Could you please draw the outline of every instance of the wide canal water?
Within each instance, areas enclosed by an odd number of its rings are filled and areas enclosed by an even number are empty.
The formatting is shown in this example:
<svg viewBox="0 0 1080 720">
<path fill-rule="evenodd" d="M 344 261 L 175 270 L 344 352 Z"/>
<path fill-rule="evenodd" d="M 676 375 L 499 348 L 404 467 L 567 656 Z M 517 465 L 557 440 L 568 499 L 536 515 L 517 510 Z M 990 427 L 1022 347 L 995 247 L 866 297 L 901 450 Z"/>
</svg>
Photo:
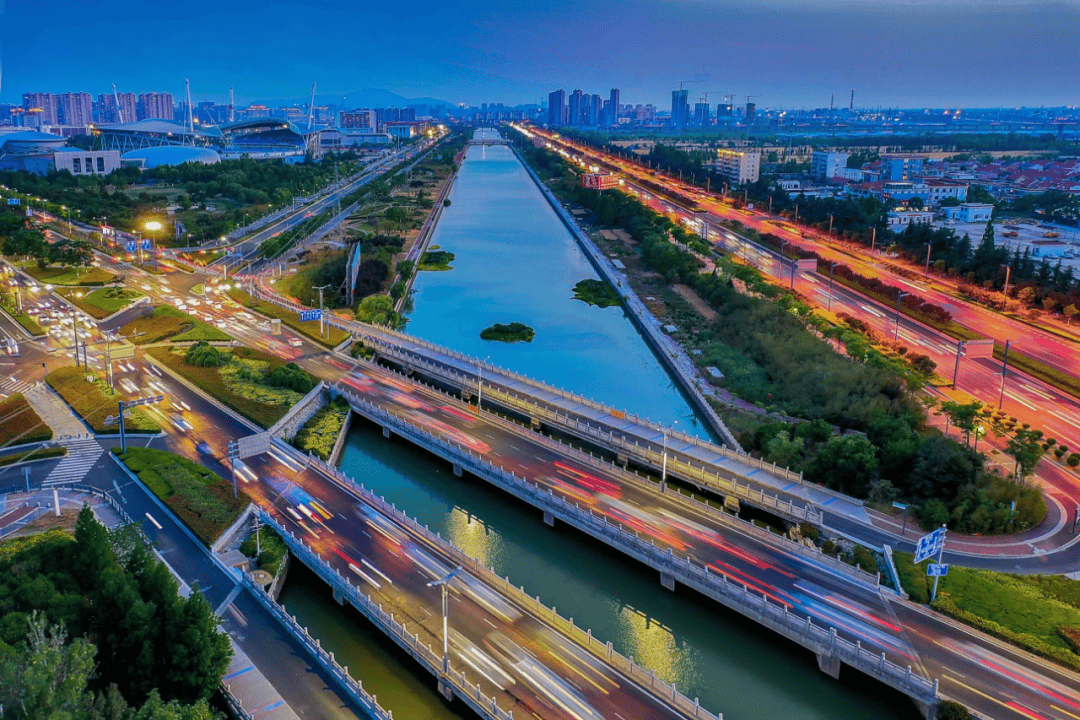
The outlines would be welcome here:
<svg viewBox="0 0 1080 720">
<path fill-rule="evenodd" d="M 398 439 L 386 441 L 376 427 L 357 418 L 342 456 L 341 468 L 387 500 L 542 600 L 669 682 L 728 720 L 918 718 L 914 705 L 907 699 L 845 667 L 839 683 L 819 672 L 813 655 L 691 591 L 664 591 L 655 574 L 562 525 L 555 530 L 543 525 L 540 513 L 475 480 L 455 478 L 448 466 Z M 506 147 L 472 147 L 464 163 L 433 242 L 456 254 L 453 271 L 421 274 L 409 332 L 514 369 L 663 422 L 680 419 L 679 427 L 693 430 L 693 414 L 639 334 L 618 308 L 597 309 L 571 299 L 573 284 L 595 273 L 512 153 Z M 470 711 L 447 705 L 436 692 L 436 683 L 358 615 L 334 604 L 324 583 L 298 568 L 291 576 L 280 599 L 397 717 L 419 720 L 472 717 Z M 493 322 L 526 322 L 538 332 L 533 343 L 506 345 L 479 340 L 479 331 Z"/>
</svg>

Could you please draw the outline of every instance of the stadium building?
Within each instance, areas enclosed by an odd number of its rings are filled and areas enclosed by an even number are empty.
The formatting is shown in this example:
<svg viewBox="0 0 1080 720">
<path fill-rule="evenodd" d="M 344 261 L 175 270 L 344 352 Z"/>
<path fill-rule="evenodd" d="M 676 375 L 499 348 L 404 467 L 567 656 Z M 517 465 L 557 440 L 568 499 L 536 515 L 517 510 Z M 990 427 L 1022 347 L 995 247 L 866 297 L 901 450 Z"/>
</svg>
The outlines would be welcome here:
<svg viewBox="0 0 1080 720">
<path fill-rule="evenodd" d="M 262 117 L 245 119 L 220 126 L 221 138 L 221 156 L 226 159 L 235 159 L 245 157 L 254 159 L 283 160 L 290 162 L 302 162 L 309 153 L 314 157 L 320 157 L 323 151 L 320 141 L 322 128 L 279 118 Z"/>
<path fill-rule="evenodd" d="M 124 154 L 138 149 L 167 146 L 210 147 L 221 143 L 221 132 L 216 128 L 196 127 L 192 129 L 180 124 L 160 119 L 149 119 L 124 124 L 102 125 L 93 128 L 93 134 L 100 137 L 102 149 L 117 150 Z"/>
</svg>

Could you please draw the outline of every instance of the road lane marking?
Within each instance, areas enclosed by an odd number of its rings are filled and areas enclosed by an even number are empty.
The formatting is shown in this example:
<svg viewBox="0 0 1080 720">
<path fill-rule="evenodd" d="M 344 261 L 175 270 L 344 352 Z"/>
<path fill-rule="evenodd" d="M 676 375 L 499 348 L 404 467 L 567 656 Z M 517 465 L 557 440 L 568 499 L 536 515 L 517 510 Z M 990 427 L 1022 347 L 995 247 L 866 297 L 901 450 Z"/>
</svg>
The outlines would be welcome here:
<svg viewBox="0 0 1080 720">
<path fill-rule="evenodd" d="M 145 515 L 148 520 L 158 529 L 161 530 L 163 526 L 147 512 Z"/>
</svg>

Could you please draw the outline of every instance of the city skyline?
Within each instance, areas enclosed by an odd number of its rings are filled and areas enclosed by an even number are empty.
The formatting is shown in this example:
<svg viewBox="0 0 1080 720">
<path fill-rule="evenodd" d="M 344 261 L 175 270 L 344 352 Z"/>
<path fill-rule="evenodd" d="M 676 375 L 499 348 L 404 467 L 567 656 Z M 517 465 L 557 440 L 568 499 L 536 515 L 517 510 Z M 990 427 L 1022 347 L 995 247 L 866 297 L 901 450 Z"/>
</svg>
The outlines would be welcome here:
<svg viewBox="0 0 1080 720">
<path fill-rule="evenodd" d="M 920 0 L 883 3 L 870 9 L 846 0 L 834 0 L 806 9 L 784 0 L 749 5 L 741 0 L 697 1 L 673 8 L 637 0 L 621 5 L 618 14 L 591 0 L 532 10 L 500 1 L 475 11 L 470 5 L 421 3 L 415 18 L 403 26 L 389 9 L 367 7 L 362 17 L 329 0 L 312 9 L 314 16 L 337 15 L 341 23 L 283 23 L 273 8 L 247 1 L 229 5 L 212 24 L 202 17 L 172 17 L 126 0 L 110 0 L 105 8 L 88 9 L 50 1 L 34 6 L 10 2 L 0 34 L 3 68 L 0 102 L 17 104 L 24 92 L 108 92 L 114 82 L 122 92 L 170 92 L 180 100 L 185 77 L 191 79 L 193 99 L 227 100 L 230 85 L 235 86 L 237 103 L 305 97 L 315 80 L 322 96 L 354 93 L 359 88 L 382 88 L 407 98 L 437 98 L 453 104 L 538 104 L 555 87 L 621 88 L 624 102 L 670 106 L 670 93 L 683 81 L 691 108 L 705 94 L 756 95 L 762 108 L 810 108 L 828 106 L 830 96 L 845 97 L 854 88 L 856 107 L 1033 107 L 1077 104 L 1076 90 L 1058 80 L 1080 74 L 1080 64 L 1069 29 L 1080 24 L 1080 9 L 1075 4 L 1020 0 L 988 0 L 976 6 Z M 94 63 L 84 63 L 86 34 L 116 38 L 93 48 Z M 45 27 L 34 20 L 42 14 L 66 18 L 66 22 Z M 712 33 L 717 42 L 701 42 L 688 28 Z M 985 27 L 1009 28 L 1009 36 L 986 35 Z M 365 51 L 362 63 L 348 50 L 359 41 Z M 154 24 L 155 43 L 145 43 L 146 23 Z M 564 42 L 536 43 L 540 38 L 566 38 Z M 184 47 L 185 52 L 160 52 L 170 47 Z M 311 48 L 297 60 L 296 47 Z"/>
</svg>

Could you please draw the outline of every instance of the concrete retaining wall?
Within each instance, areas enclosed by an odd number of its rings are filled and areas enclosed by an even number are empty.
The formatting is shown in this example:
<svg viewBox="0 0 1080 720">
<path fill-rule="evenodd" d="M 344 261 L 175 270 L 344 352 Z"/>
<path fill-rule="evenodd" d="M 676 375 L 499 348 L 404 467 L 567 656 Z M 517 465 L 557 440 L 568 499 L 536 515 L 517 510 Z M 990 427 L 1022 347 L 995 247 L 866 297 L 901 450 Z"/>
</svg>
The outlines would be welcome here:
<svg viewBox="0 0 1080 720">
<path fill-rule="evenodd" d="M 302 399 L 284 416 L 268 430 L 273 435 L 285 439 L 292 439 L 306 422 L 312 417 L 326 404 L 325 385 L 322 381 Z"/>
</svg>

